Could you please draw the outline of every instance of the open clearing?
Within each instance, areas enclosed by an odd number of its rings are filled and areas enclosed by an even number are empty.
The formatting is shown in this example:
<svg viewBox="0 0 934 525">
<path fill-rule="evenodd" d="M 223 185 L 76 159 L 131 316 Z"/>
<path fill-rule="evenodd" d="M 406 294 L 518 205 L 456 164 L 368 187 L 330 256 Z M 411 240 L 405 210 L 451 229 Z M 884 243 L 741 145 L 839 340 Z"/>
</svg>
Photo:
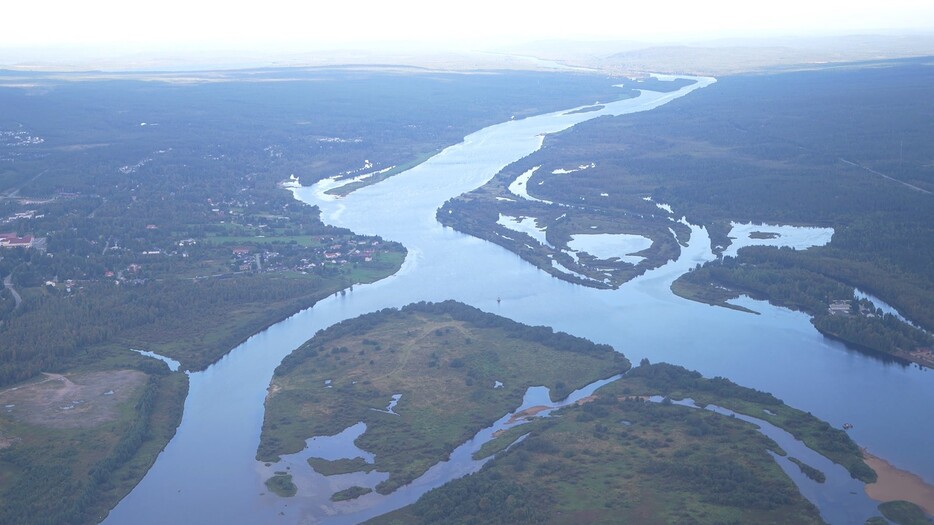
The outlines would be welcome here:
<svg viewBox="0 0 934 525">
<path fill-rule="evenodd" d="M 132 370 L 115 370 L 63 375 L 46 373 L 43 380 L 0 391 L 0 405 L 4 415 L 28 423 L 56 428 L 88 428 L 116 419 L 120 405 L 137 391 L 146 381 L 146 374 Z"/>
</svg>

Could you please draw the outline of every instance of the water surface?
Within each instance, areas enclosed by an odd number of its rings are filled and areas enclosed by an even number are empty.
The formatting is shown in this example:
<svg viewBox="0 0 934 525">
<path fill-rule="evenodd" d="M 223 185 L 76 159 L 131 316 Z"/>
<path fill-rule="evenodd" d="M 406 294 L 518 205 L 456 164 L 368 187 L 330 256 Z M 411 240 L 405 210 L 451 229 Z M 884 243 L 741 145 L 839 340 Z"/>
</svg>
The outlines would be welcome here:
<svg viewBox="0 0 934 525">
<path fill-rule="evenodd" d="M 929 436 L 934 434 L 934 416 L 919 412 L 917 400 L 934 399 L 934 382 L 926 372 L 878 361 L 820 336 L 804 314 L 741 298 L 761 316 L 686 301 L 670 293 L 670 282 L 699 263 L 714 259 L 707 231 L 693 226 L 691 240 L 679 259 L 649 272 L 615 290 L 596 290 L 558 280 L 496 245 L 443 228 L 435 219 L 436 210 L 448 199 L 481 186 L 507 165 L 540 148 L 543 133 L 553 133 L 594 117 L 648 110 L 711 84 L 714 79 L 698 79 L 697 83 L 672 93 L 644 92 L 640 97 L 608 104 L 599 111 L 577 113 L 558 112 L 487 127 L 409 171 L 336 200 L 315 188 L 292 188 L 297 198 L 321 206 L 324 221 L 405 244 L 409 253 L 401 271 L 392 277 L 325 300 L 252 337 L 204 372 L 191 374 L 191 388 L 179 431 L 138 487 L 113 510 L 107 523 L 302 523 L 314 520 L 330 493 L 301 491 L 297 497 L 285 499 L 261 495 L 266 474 L 255 459 L 263 416 L 263 401 L 274 369 L 285 355 L 323 328 L 345 319 L 387 307 L 399 307 L 412 302 L 454 299 L 524 323 L 548 326 L 612 346 L 637 363 L 642 357 L 683 365 L 709 376 L 723 375 L 741 384 L 764 390 L 837 426 L 854 423 L 851 433 L 859 444 L 892 463 L 934 482 L 934 454 L 929 453 Z M 457 457 L 442 468 L 458 469 Z"/>
</svg>

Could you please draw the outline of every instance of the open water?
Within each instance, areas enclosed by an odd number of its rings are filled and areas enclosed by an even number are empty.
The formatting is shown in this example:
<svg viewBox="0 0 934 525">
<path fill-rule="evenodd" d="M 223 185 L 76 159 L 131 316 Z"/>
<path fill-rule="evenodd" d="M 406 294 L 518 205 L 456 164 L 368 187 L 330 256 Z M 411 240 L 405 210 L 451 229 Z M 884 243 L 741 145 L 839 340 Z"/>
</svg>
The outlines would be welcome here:
<svg viewBox="0 0 934 525">
<path fill-rule="evenodd" d="M 590 289 L 555 279 L 500 247 L 447 229 L 434 219 L 442 202 L 484 184 L 505 166 L 540 148 L 543 134 L 558 132 L 590 118 L 649 110 L 715 82 L 701 77 L 695 84 L 673 93 L 644 92 L 640 97 L 607 104 L 602 110 L 582 113 L 559 112 L 506 122 L 480 130 L 411 170 L 335 201 L 315 187 L 293 189 L 297 199 L 321 206 L 324 221 L 403 243 L 410 251 L 402 270 L 392 277 L 325 300 L 250 338 L 215 365 L 191 376 L 191 389 L 179 431 L 141 483 L 110 514 L 105 523 L 305 523 L 331 515 L 336 522 L 361 509 L 329 503 L 329 491 L 282 499 L 264 493 L 265 467 L 254 460 L 263 418 L 263 403 L 273 370 L 285 355 L 323 328 L 344 319 L 413 302 L 454 299 L 524 323 L 548 326 L 615 347 L 636 364 L 642 357 L 682 365 L 708 376 L 725 376 L 738 383 L 766 391 L 835 425 L 854 424 L 851 435 L 861 446 L 897 465 L 934 482 L 934 455 L 929 446 L 934 427 L 929 401 L 934 398 L 933 373 L 877 360 L 824 338 L 812 327 L 806 315 L 748 299 L 738 301 L 762 315 L 755 315 L 682 300 L 669 291 L 670 282 L 699 263 L 713 258 L 709 238 L 703 228 L 693 227 L 691 240 L 679 258 L 614 290 Z"/>
</svg>

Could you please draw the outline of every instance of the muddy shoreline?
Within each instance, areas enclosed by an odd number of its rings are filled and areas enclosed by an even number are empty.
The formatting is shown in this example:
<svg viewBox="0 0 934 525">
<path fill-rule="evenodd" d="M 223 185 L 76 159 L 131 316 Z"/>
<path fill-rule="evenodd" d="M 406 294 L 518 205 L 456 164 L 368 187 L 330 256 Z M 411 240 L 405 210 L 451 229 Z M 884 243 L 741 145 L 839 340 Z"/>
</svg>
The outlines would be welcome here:
<svg viewBox="0 0 934 525">
<path fill-rule="evenodd" d="M 900 500 L 909 501 L 919 506 L 929 515 L 934 515 L 934 486 L 913 473 L 896 468 L 883 459 L 873 455 L 864 449 L 863 453 L 866 463 L 877 472 L 878 480 L 874 483 L 864 485 L 866 493 L 871 499 L 881 502 Z"/>
</svg>

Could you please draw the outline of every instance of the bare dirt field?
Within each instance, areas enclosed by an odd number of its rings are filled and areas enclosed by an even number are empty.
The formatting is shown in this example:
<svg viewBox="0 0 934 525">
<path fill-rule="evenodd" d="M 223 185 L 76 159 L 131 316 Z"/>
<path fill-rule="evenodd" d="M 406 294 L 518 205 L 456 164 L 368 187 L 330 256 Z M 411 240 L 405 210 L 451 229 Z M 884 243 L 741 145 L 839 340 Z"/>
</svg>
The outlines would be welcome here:
<svg viewBox="0 0 934 525">
<path fill-rule="evenodd" d="M 105 371 L 63 375 L 55 374 L 44 374 L 45 378 L 39 381 L 0 391 L 0 414 L 5 417 L 33 424 L 57 428 L 88 428 L 116 419 L 120 405 L 133 396 L 146 381 L 146 374 L 132 370 Z"/>
</svg>

